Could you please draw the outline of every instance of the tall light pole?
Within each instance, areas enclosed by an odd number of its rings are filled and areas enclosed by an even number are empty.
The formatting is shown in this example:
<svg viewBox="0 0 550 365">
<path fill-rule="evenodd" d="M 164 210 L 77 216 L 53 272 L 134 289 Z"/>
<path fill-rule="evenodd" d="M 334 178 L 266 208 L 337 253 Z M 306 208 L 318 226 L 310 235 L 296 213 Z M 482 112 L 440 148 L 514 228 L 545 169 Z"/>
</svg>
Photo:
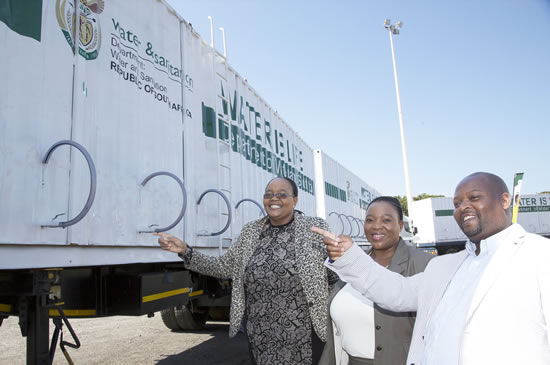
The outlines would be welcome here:
<svg viewBox="0 0 550 365">
<path fill-rule="evenodd" d="M 414 232 L 413 229 L 412 200 L 407 154 L 403 123 L 403 117 L 397 73 L 396 63 L 393 40 L 393 34 L 398 35 L 403 24 L 401 21 L 396 22 L 395 25 L 391 25 L 389 19 L 385 19 L 384 24 L 385 27 L 389 32 L 392 55 L 394 74 L 397 102 L 400 127 L 402 149 L 402 153 L 406 186 L 407 202 L 411 232 Z"/>
</svg>

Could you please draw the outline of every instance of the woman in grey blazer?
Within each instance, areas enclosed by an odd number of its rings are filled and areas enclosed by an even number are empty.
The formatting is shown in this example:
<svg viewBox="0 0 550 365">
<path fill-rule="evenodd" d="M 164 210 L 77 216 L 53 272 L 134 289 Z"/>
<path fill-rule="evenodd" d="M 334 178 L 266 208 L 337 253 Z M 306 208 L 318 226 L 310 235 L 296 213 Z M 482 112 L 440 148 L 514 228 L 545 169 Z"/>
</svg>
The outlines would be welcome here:
<svg viewBox="0 0 550 365">
<path fill-rule="evenodd" d="M 343 281 L 339 281 L 332 290 L 328 299 L 329 305 L 327 331 L 327 342 L 319 365 L 355 365 L 364 364 L 384 365 L 405 364 L 414 326 L 415 314 L 411 312 L 397 313 L 384 310 L 361 295 Z M 424 270 L 428 262 L 433 256 L 408 246 L 399 235 L 403 225 L 403 213 L 399 201 L 392 197 L 383 196 L 375 199 L 368 206 L 364 227 L 366 236 L 372 247 L 368 253 L 378 264 L 404 276 L 411 276 Z"/>
<path fill-rule="evenodd" d="M 179 254 L 188 269 L 207 275 L 225 279 L 232 279 L 232 289 L 230 315 L 230 337 L 235 336 L 243 322 L 248 336 L 252 364 L 293 364 L 297 365 L 318 364 L 326 338 L 328 283 L 327 270 L 333 277 L 337 277 L 322 264 L 327 257 L 326 248 L 321 237 L 310 229 L 314 226 L 328 229 L 326 222 L 320 218 L 304 216 L 294 210 L 297 202 L 298 189 L 295 183 L 287 178 L 274 178 L 266 187 L 263 202 L 268 216 L 245 225 L 238 238 L 224 255 L 218 257 L 208 256 L 194 250 L 179 238 L 166 234 L 158 234 L 161 248 Z"/>
</svg>

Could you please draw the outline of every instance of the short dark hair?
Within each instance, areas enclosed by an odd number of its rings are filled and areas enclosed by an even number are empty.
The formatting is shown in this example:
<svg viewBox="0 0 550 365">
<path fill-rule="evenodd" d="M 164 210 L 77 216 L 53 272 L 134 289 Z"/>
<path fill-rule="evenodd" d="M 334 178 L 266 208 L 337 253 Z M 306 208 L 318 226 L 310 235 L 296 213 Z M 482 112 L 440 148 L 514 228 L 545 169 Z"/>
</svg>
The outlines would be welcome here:
<svg viewBox="0 0 550 365">
<path fill-rule="evenodd" d="M 462 180 L 461 183 L 468 178 L 477 177 L 485 177 L 487 180 L 495 189 L 493 192 L 498 196 L 502 195 L 504 193 L 509 193 L 508 187 L 501 177 L 491 173 L 485 172 L 476 172 L 469 175 Z"/>
<path fill-rule="evenodd" d="M 398 199 L 394 197 L 388 196 L 380 196 L 378 197 L 377 197 L 368 204 L 367 209 L 374 203 L 382 201 L 382 202 L 386 202 L 388 203 L 397 211 L 400 221 L 403 221 L 403 210 L 401 205 Z"/>
<path fill-rule="evenodd" d="M 267 188 L 271 183 L 272 182 L 277 179 L 281 179 L 285 180 L 290 184 L 292 188 L 292 192 L 295 197 L 298 197 L 298 188 L 295 182 L 291 179 L 287 177 L 282 177 L 275 177 L 270 180 L 267 184 L 265 189 L 267 190 Z"/>
</svg>

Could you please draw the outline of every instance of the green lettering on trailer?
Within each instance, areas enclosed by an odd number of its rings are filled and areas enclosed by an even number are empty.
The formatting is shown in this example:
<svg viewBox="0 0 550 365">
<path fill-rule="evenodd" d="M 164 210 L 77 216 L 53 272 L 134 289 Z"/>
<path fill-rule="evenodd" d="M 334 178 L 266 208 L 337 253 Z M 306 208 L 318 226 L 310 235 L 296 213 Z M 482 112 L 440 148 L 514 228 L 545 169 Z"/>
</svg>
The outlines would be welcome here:
<svg viewBox="0 0 550 365">
<path fill-rule="evenodd" d="M 271 140 L 271 128 L 270 123 L 266 120 L 264 120 L 264 129 L 265 143 L 269 145 L 271 149 L 273 148 Z"/>
<path fill-rule="evenodd" d="M 251 148 L 250 141 L 251 143 L 250 136 L 246 135 L 245 135 L 243 141 L 244 139 L 243 147 L 245 159 L 249 161 L 251 160 Z"/>
<path fill-rule="evenodd" d="M 216 117 L 214 109 L 206 106 L 202 102 L 202 122 L 203 132 L 207 137 L 216 138 L 216 129 L 215 125 Z"/>
<path fill-rule="evenodd" d="M 325 181 L 325 194 L 336 199 L 340 200 L 344 202 L 347 202 L 347 196 L 345 191 Z M 313 184 L 313 182 L 311 179 L 311 184 Z"/>
<path fill-rule="evenodd" d="M 231 125 L 231 148 L 233 152 L 239 153 L 240 151 L 239 145 L 240 147 L 239 138 L 239 130 L 237 126 L 235 125 Z"/>
<path fill-rule="evenodd" d="M 274 171 L 273 153 L 269 150 L 268 150 L 266 154 L 266 163 L 267 171 L 271 173 L 275 172 Z"/>
<path fill-rule="evenodd" d="M 255 160 L 257 166 L 261 168 L 262 166 L 261 156 L 262 154 L 262 147 L 260 143 L 259 142 L 255 142 L 256 159 Z"/>
<path fill-rule="evenodd" d="M 519 207 L 519 211 L 520 213 L 535 212 L 545 212 L 550 211 L 550 206 L 527 206 L 523 207 L 521 206 Z"/>
<path fill-rule="evenodd" d="M 261 161 L 260 161 L 262 169 L 265 170 L 267 170 L 267 151 L 265 147 L 261 147 L 260 158 Z"/>
<path fill-rule="evenodd" d="M 236 112 L 237 114 L 237 107 L 236 109 L 237 103 L 237 92 L 236 90 L 234 91 L 233 102 L 231 102 L 231 99 L 229 100 L 230 104 L 231 119 L 234 121 L 237 121 L 237 117 Z"/>
<path fill-rule="evenodd" d="M 257 155 L 256 141 L 254 139 L 250 138 L 249 144 L 250 143 L 251 161 L 253 164 L 257 164 L 257 162 L 259 158 Z"/>
<path fill-rule="evenodd" d="M 244 158 L 264 170 L 281 177 L 287 177 L 295 181 L 300 189 L 314 195 L 314 187 L 313 180 L 302 173 L 295 167 L 285 161 L 284 144 L 284 137 L 282 133 L 275 130 L 276 144 L 281 147 L 280 158 L 269 149 L 262 146 L 261 139 L 257 133 L 256 138 L 260 140 L 253 139 L 241 128 L 237 125 L 230 124 L 222 118 L 218 118 L 217 126 L 219 139 L 230 143 L 232 152 L 240 153 Z M 211 138 L 218 138 L 216 134 L 216 114 L 214 109 L 205 105 L 203 101 L 202 106 L 202 125 L 204 135 Z M 271 148 L 271 127 L 269 122 L 264 119 L 265 135 L 265 141 Z M 287 153 L 289 160 L 296 162 L 298 149 L 293 145 L 291 155 L 289 142 L 287 140 Z M 345 192 L 337 192 L 333 194 L 338 198 L 338 195 L 343 196 L 345 202 Z M 237 109 L 230 99 L 230 106 L 232 111 Z M 261 128 L 261 124 L 255 123 L 256 131 Z M 300 162 L 303 162 L 302 157 L 302 151 L 299 151 L 300 155 Z M 244 117 L 241 112 L 242 121 L 244 122 Z M 247 123 L 243 123 L 245 128 Z M 299 170 L 303 170 L 302 166 Z"/>
<path fill-rule="evenodd" d="M 219 138 L 224 141 L 229 142 L 229 127 L 227 122 L 220 118 L 218 119 L 219 131 Z"/>
</svg>

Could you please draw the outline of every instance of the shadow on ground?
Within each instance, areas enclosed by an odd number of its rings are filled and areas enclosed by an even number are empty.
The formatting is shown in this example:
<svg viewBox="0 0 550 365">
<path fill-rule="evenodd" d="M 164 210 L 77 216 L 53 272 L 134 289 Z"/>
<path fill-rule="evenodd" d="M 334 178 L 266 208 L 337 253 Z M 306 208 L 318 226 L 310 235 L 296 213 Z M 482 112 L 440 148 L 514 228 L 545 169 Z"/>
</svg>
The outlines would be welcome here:
<svg viewBox="0 0 550 365">
<path fill-rule="evenodd" d="M 157 362 L 158 365 L 179 365 L 183 364 L 204 365 L 246 365 L 250 364 L 247 339 L 244 333 L 239 332 L 234 338 L 229 338 L 228 332 L 229 326 L 225 324 L 207 323 L 204 329 L 199 333 L 212 335 L 212 338 L 203 342 L 196 346 L 176 355 L 171 355 Z"/>
</svg>

